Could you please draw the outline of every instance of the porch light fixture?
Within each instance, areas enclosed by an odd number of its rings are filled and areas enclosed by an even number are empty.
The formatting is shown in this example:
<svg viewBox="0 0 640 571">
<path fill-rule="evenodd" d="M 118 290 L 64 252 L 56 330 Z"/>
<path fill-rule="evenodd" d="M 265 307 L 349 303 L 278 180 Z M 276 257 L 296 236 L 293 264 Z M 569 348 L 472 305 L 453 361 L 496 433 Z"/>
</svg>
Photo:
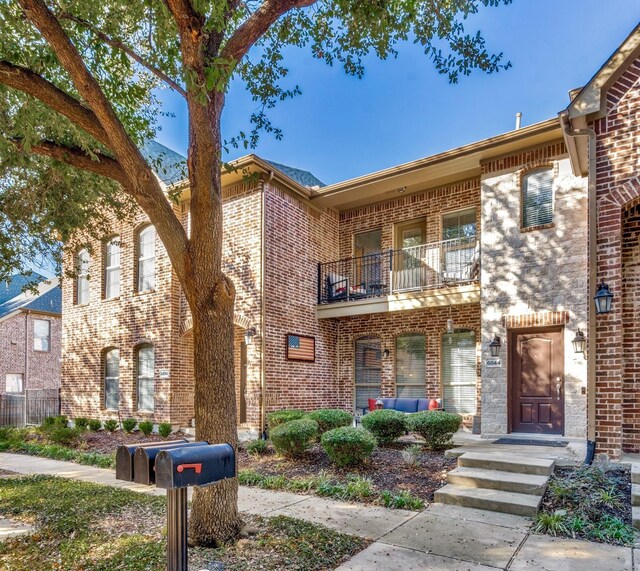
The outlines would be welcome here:
<svg viewBox="0 0 640 571">
<path fill-rule="evenodd" d="M 584 354 L 586 349 L 586 342 L 587 340 L 585 334 L 579 329 L 578 329 L 572 342 L 574 349 L 575 354 L 581 353 Z"/>
<path fill-rule="evenodd" d="M 493 339 L 489 344 L 490 354 L 493 357 L 497 357 L 499 356 L 502 345 L 501 338 L 497 335 L 495 335 Z"/>
<path fill-rule="evenodd" d="M 596 314 L 603 314 L 611 312 L 611 306 L 614 295 L 610 290 L 608 284 L 603 281 L 598 285 L 598 289 L 596 295 L 594 296 L 594 300 L 596 308 Z"/>
<path fill-rule="evenodd" d="M 244 333 L 244 339 L 245 343 L 247 346 L 252 344 L 253 343 L 253 339 L 256 334 L 256 330 L 254 326 L 250 328 L 246 329 Z"/>
<path fill-rule="evenodd" d="M 387 348 L 383 350 L 383 358 L 388 358 L 390 354 L 390 350 Z"/>
<path fill-rule="evenodd" d="M 455 332 L 455 328 L 454 321 L 451 317 L 447 321 L 446 326 L 446 330 L 448 334 L 452 334 Z"/>
</svg>

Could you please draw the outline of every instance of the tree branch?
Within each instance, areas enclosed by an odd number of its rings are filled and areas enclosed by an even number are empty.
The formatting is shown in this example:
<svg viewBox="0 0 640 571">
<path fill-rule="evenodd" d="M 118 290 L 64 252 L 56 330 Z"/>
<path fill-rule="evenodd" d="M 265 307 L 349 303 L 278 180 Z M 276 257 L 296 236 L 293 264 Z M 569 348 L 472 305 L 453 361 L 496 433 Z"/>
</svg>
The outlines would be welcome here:
<svg viewBox="0 0 640 571">
<path fill-rule="evenodd" d="M 266 33 L 271 25 L 281 16 L 290 10 L 296 8 L 301 8 L 310 6 L 318 0 L 265 0 L 262 4 L 235 32 L 227 42 L 221 53 L 221 58 L 227 60 L 237 63 L 243 58 L 256 41 Z"/>
<path fill-rule="evenodd" d="M 112 38 L 103 32 L 95 28 L 90 22 L 65 12 L 59 14 L 59 18 L 67 19 L 87 28 L 105 43 L 113 47 L 122 51 L 165 83 L 172 89 L 184 97 L 186 97 L 186 92 L 177 82 L 158 68 L 154 66 L 143 58 L 132 49 L 120 41 Z"/>
<path fill-rule="evenodd" d="M 94 113 L 74 98 L 37 74 L 26 68 L 4 61 L 0 61 L 0 83 L 25 93 L 37 99 L 50 108 L 66 117 L 73 123 L 84 130 L 105 146 L 109 147 L 110 142 L 106 133 L 99 123 Z"/>
</svg>

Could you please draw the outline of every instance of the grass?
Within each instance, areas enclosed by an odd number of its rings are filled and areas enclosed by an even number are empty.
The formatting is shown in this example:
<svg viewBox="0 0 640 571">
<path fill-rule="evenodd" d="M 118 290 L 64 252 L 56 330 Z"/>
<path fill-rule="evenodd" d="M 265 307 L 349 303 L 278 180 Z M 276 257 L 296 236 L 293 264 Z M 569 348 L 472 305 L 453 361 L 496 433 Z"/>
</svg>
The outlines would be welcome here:
<svg viewBox="0 0 640 571">
<path fill-rule="evenodd" d="M 82 482 L 45 476 L 0 479 L 0 515 L 35 525 L 34 533 L 0 542 L 0 568 L 15 571 L 52 571 L 57 570 L 108 571 L 162 571 L 166 565 L 164 533 L 165 519 L 165 498 Z M 368 545 L 369 541 L 288 517 L 266 518 L 247 516 L 247 523 L 254 529 L 255 535 L 218 549 L 190 548 L 190 567 L 197 569 L 213 561 L 222 561 L 226 570 L 260 569 L 272 571 L 283 569 L 299 571 L 320 571 L 333 569 Z"/>
<path fill-rule="evenodd" d="M 271 490 L 283 490 L 298 493 L 314 493 L 318 495 L 348 501 L 360 501 L 373 503 L 396 509 L 420 510 L 424 508 L 424 501 L 406 491 L 396 494 L 387 490 L 377 492 L 369 479 L 359 476 L 351 476 L 343 483 L 333 481 L 328 473 L 322 472 L 315 476 L 292 478 L 287 478 L 281 475 L 275 476 L 264 475 L 254 470 L 241 470 L 237 473 L 240 485 L 254 486 Z"/>
<path fill-rule="evenodd" d="M 104 468 L 115 468 L 115 453 L 110 455 L 93 452 L 85 452 L 58 444 L 35 441 L 30 438 L 34 435 L 33 429 L 1 428 L 0 433 L 0 452 L 15 452 L 57 460 L 70 461 L 80 464 Z"/>
</svg>

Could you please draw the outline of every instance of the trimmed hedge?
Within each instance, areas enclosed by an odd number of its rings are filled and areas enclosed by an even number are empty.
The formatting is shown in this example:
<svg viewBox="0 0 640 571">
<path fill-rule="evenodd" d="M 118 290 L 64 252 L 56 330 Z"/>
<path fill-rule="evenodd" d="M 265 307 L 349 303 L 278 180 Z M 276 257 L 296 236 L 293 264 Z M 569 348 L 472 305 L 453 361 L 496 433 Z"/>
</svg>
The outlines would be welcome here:
<svg viewBox="0 0 640 571">
<path fill-rule="evenodd" d="M 109 419 L 105 421 L 104 422 L 104 429 L 109 432 L 114 432 L 118 427 L 118 421 L 114 419 Z"/>
<path fill-rule="evenodd" d="M 166 439 L 172 432 L 172 425 L 169 423 L 160 423 L 158 427 L 158 433 L 161 437 Z"/>
<path fill-rule="evenodd" d="M 427 444 L 431 449 L 436 450 L 444 449 L 451 445 L 451 441 L 454 433 L 460 428 L 463 419 L 458 415 L 441 411 L 426 411 L 412 415 L 410 421 L 411 430 L 424 438 Z"/>
<path fill-rule="evenodd" d="M 356 428 L 349 426 L 345 426 L 330 430 L 324 433 L 321 438 L 321 444 L 327 455 L 339 467 L 353 466 L 360 464 L 371 455 L 376 446 L 376 438 L 368 431 L 361 428 Z"/>
<path fill-rule="evenodd" d="M 133 418 L 128 418 L 122 421 L 122 426 L 124 430 L 128 433 L 132 433 L 135 428 L 137 424 L 137 420 Z"/>
<path fill-rule="evenodd" d="M 297 419 L 276 426 L 270 433 L 271 440 L 277 453 L 286 456 L 298 456 L 308 449 L 312 442 L 317 436 L 319 428 L 317 422 L 307 418 Z"/>
<path fill-rule="evenodd" d="M 307 414 L 306 417 L 317 422 L 319 426 L 319 433 L 322 434 L 336 428 L 350 426 L 353 421 L 352 415 L 340 409 L 320 409 Z"/>
<path fill-rule="evenodd" d="M 153 422 L 148 420 L 143 421 L 139 422 L 138 427 L 141 432 L 146 436 L 148 436 L 152 434 L 153 430 Z"/>
<path fill-rule="evenodd" d="M 266 415 L 269 428 L 272 429 L 280 425 L 294 420 L 298 420 L 304 418 L 306 414 L 304 411 L 291 409 L 293 410 L 282 410 L 269 413 Z"/>
<path fill-rule="evenodd" d="M 86 430 L 88 427 L 89 423 L 89 419 L 84 417 L 78 417 L 74 419 L 74 427 L 79 429 L 82 430 Z"/>
<path fill-rule="evenodd" d="M 362 417 L 362 426 L 375 436 L 379 444 L 383 445 L 391 443 L 406 432 L 408 426 L 407 417 L 404 413 L 390 409 L 373 411 Z"/>
<path fill-rule="evenodd" d="M 102 422 L 100 420 L 96 419 L 90 419 L 88 423 L 88 427 L 90 431 L 96 432 L 100 430 L 102 426 Z"/>
</svg>

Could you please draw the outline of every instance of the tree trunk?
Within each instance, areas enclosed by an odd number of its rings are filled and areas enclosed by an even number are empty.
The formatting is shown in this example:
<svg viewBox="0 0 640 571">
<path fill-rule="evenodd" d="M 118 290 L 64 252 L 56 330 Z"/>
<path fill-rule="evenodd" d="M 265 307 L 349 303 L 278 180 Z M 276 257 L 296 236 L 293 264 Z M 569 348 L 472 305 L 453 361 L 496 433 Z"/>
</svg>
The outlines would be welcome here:
<svg viewBox="0 0 640 571">
<path fill-rule="evenodd" d="M 215 271 L 220 278 L 208 297 L 199 299 L 196 292 L 197 311 L 193 311 L 193 325 L 195 389 L 196 440 L 205 440 L 213 444 L 228 443 L 237 449 L 237 434 L 233 347 L 233 315 L 235 291 L 231 279 Z M 236 538 L 242 526 L 237 507 L 238 486 L 237 479 L 233 478 L 205 488 L 198 488 L 194 490 L 189 528 L 190 543 L 205 546 L 217 546 Z"/>
</svg>

